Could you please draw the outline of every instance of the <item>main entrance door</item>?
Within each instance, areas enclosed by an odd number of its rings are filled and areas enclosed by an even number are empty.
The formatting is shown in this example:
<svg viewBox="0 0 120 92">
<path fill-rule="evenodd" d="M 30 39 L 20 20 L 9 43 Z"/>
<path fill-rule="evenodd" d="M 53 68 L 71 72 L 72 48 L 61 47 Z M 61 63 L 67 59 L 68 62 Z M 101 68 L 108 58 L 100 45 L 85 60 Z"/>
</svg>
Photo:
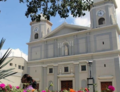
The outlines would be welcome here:
<svg viewBox="0 0 120 92">
<path fill-rule="evenodd" d="M 73 88 L 72 81 L 73 80 L 68 80 L 70 81 L 61 81 L 61 90 L 66 90 L 64 89 L 69 90 L 69 88 Z"/>
<path fill-rule="evenodd" d="M 101 82 L 101 91 L 103 91 L 107 89 L 105 88 L 109 86 L 112 85 L 112 82 Z M 108 92 L 113 92 L 111 91 L 105 91 Z"/>
</svg>

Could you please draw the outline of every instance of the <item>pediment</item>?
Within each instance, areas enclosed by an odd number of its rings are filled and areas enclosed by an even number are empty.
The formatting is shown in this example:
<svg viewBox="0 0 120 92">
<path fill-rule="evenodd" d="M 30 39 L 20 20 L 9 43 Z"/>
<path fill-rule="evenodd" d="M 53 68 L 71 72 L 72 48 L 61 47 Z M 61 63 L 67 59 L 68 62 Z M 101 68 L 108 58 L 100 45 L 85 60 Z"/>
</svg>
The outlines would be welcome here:
<svg viewBox="0 0 120 92">
<path fill-rule="evenodd" d="M 85 27 L 76 25 L 66 24 L 68 23 L 63 23 L 63 24 L 59 26 L 51 32 L 46 36 L 43 38 L 48 38 L 53 37 L 60 36 L 72 33 L 82 31 L 89 29 L 91 29 L 89 27 Z"/>
</svg>

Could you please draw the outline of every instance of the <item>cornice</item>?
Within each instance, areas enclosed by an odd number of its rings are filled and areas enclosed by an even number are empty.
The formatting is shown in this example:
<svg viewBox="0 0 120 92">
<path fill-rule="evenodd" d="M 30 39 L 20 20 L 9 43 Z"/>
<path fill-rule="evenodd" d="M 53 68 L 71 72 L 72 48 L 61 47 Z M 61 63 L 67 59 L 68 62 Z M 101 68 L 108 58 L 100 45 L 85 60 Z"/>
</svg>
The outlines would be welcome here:
<svg viewBox="0 0 120 92">
<path fill-rule="evenodd" d="M 99 76 L 98 78 L 99 80 L 108 79 L 113 79 L 115 77 L 112 75 L 108 75 L 104 76 Z"/>
<path fill-rule="evenodd" d="M 64 27 L 76 29 L 81 29 L 86 30 L 91 28 L 89 27 L 81 26 L 68 24 L 65 22 L 59 26 L 55 29 L 49 34 L 44 37 L 45 38 L 46 38 L 54 34 L 55 32 L 56 34 L 59 30 L 60 32 L 60 28 L 61 29 Z"/>
<path fill-rule="evenodd" d="M 40 39 L 42 40 L 34 41 L 27 43 L 28 45 L 37 43 L 51 40 L 53 39 L 65 37 L 74 35 L 87 33 L 91 32 L 98 31 L 106 29 L 115 28 L 116 27 L 119 34 L 120 34 L 120 30 L 118 24 L 114 24 L 116 25 L 103 26 L 103 27 L 91 29 L 85 30 L 80 31 L 67 34 L 58 36 L 56 36 L 48 38 L 43 39 L 45 38 Z"/>
<path fill-rule="evenodd" d="M 93 3 L 93 5 L 98 5 L 103 4 L 107 2 L 109 2 L 107 1 L 109 0 L 104 0 L 102 1 L 98 1 L 100 2 Z M 117 7 L 117 5 L 115 0 L 110 0 L 109 1 L 111 1 L 114 3 L 115 7 L 116 9 Z M 107 4 L 108 4 L 109 3 L 107 3 Z"/>
<path fill-rule="evenodd" d="M 31 25 L 42 22 L 44 22 L 42 21 L 47 22 L 51 27 L 52 25 L 52 24 L 49 20 L 43 19 L 41 19 L 40 22 L 35 22 L 37 21 L 30 22 L 30 26 Z"/>
<path fill-rule="evenodd" d="M 78 61 L 77 62 L 75 61 L 64 62 L 60 62 L 55 64 L 53 63 L 47 64 L 35 65 L 31 65 L 27 67 L 42 67 L 55 66 L 53 67 L 63 64 L 77 64 L 84 63 L 88 63 L 88 60 L 82 60 Z"/>
<path fill-rule="evenodd" d="M 67 74 L 63 75 L 61 74 L 56 76 L 61 77 L 74 77 L 74 74 Z"/>
<path fill-rule="evenodd" d="M 92 53 L 80 54 L 67 56 L 59 57 L 49 58 L 38 60 L 30 61 L 27 63 L 37 63 L 50 61 L 54 61 L 68 59 L 77 58 L 86 57 L 93 56 L 102 55 L 113 54 L 117 53 L 115 54 L 120 54 L 120 50 L 113 50 L 111 51 L 100 52 Z M 45 65 L 45 67 L 46 67 L 46 66 Z"/>
</svg>

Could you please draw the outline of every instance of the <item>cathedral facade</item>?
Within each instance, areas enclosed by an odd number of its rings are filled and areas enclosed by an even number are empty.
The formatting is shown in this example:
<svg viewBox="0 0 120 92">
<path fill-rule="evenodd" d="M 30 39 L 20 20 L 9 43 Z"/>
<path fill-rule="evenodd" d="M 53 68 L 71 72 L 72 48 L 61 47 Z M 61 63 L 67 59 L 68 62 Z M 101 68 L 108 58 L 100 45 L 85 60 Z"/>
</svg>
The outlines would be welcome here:
<svg viewBox="0 0 120 92">
<path fill-rule="evenodd" d="M 106 88 L 106 86 L 112 85 L 116 88 L 116 92 L 120 90 L 119 84 L 120 86 L 120 57 L 119 59 L 120 49 L 119 37 L 120 31 L 117 23 L 116 16 L 116 10 L 117 6 L 115 0 L 94 0 L 94 6 L 90 9 L 91 26 L 89 27 L 80 26 L 64 23 L 52 31 L 51 29 L 52 25 L 52 23 L 46 19 L 42 18 L 40 22 L 32 22 L 30 23 L 31 27 L 31 31 L 30 42 L 26 44 L 28 44 L 28 73 L 36 80 L 38 84 L 38 88 L 41 90 L 45 89 L 51 84 L 49 83 L 53 83 L 54 86 L 50 88 L 50 90 L 59 91 L 63 89 L 67 89 L 72 88 L 76 90 L 78 90 L 82 88 L 88 87 L 90 88 L 90 92 L 95 92 L 95 90 L 99 90 L 97 91 L 100 92 Z M 95 87 L 94 84 L 98 84 Z"/>
</svg>

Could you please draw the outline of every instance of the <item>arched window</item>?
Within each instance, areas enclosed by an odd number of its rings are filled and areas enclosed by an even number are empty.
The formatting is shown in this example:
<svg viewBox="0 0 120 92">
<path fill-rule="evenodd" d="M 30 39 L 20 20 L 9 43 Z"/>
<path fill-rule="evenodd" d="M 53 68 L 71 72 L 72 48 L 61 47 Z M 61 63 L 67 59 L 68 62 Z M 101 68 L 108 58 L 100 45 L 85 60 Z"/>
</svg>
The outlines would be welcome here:
<svg viewBox="0 0 120 92">
<path fill-rule="evenodd" d="M 104 18 L 100 18 L 98 21 L 98 24 L 101 25 L 105 24 L 105 19 Z"/>
<path fill-rule="evenodd" d="M 69 55 L 69 47 L 68 43 L 65 43 L 64 46 L 64 55 Z"/>
<path fill-rule="evenodd" d="M 37 32 L 34 36 L 35 39 L 38 39 L 38 34 Z"/>
</svg>

